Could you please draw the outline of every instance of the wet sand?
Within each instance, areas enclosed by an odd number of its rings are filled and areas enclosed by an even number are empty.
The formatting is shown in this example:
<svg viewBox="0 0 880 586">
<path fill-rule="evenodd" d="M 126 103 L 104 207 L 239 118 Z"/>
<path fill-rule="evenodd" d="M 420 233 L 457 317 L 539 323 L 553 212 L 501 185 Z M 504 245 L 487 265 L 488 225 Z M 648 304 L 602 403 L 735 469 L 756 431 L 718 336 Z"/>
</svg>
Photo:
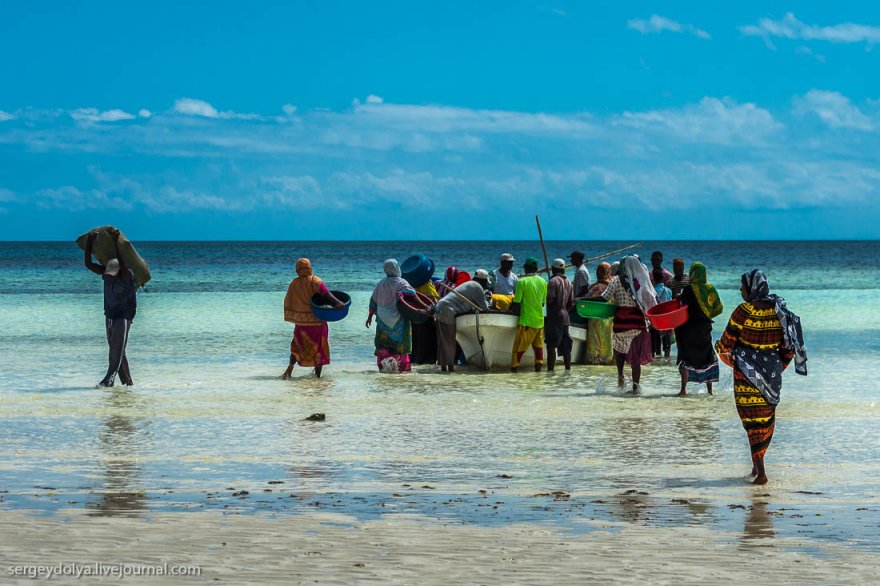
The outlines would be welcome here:
<svg viewBox="0 0 880 586">
<path fill-rule="evenodd" d="M 49 517 L 34 518 L 23 511 L 0 512 L 0 558 L 5 563 L 36 563 L 84 562 L 199 565 L 203 571 L 199 577 L 128 577 L 126 584 L 226 583 L 435 584 L 585 583 L 613 581 L 617 583 L 724 583 L 756 581 L 763 583 L 872 583 L 880 579 L 880 555 L 827 543 L 809 542 L 795 538 L 776 538 L 760 533 L 718 533 L 699 526 L 664 528 L 627 523 L 583 520 L 580 532 L 563 532 L 544 524 L 522 523 L 491 527 L 445 522 L 418 515 L 388 515 L 366 522 L 343 514 L 313 513 L 295 516 L 246 516 L 207 512 L 151 515 L 148 519 L 95 517 L 70 509 Z M 8 577 L 5 566 L 3 583 L 32 583 L 30 579 Z M 78 583 L 72 578 L 54 578 L 53 583 Z"/>
</svg>

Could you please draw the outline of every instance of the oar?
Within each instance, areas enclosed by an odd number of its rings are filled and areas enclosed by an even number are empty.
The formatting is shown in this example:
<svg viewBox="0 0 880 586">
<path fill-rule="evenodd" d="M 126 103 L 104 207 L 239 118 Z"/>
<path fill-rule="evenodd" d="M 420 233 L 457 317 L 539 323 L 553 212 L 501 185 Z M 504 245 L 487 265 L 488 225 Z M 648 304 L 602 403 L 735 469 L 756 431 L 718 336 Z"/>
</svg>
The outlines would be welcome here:
<svg viewBox="0 0 880 586">
<path fill-rule="evenodd" d="M 602 259 L 619 254 L 626 251 L 636 248 L 643 245 L 643 241 L 638 243 L 601 255 L 594 257 L 587 258 L 583 261 L 587 263 Z M 549 272 L 549 269 L 546 267 L 539 270 L 538 272 Z M 570 264 L 566 264 L 566 269 L 574 267 L 574 265 Z"/>
<path fill-rule="evenodd" d="M 459 292 L 445 283 L 439 281 L 439 284 L 446 288 L 450 292 L 456 295 L 460 299 L 473 308 L 475 312 L 476 326 L 476 331 L 483 361 L 484 368 L 488 373 L 489 367 L 484 349 L 484 340 L 480 332 L 480 326 L 479 317 L 481 310 L 476 304 Z"/>
</svg>

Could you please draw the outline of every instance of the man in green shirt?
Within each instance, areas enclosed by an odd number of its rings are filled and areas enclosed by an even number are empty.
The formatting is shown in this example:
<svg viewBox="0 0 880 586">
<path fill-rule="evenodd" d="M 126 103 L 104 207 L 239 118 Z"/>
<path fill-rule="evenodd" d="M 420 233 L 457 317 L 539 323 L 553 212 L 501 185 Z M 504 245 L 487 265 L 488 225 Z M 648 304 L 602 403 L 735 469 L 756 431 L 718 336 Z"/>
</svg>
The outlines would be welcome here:
<svg viewBox="0 0 880 586">
<path fill-rule="evenodd" d="M 535 371 L 539 373 L 542 369 L 544 356 L 543 347 L 543 332 L 544 322 L 543 307 L 547 298 L 547 282 L 537 274 L 538 268 L 538 260 L 531 256 L 524 263 L 525 276 L 516 281 L 513 303 L 519 305 L 519 320 L 512 353 L 511 372 L 517 372 L 522 357 L 529 346 L 533 349 L 535 360 Z"/>
</svg>

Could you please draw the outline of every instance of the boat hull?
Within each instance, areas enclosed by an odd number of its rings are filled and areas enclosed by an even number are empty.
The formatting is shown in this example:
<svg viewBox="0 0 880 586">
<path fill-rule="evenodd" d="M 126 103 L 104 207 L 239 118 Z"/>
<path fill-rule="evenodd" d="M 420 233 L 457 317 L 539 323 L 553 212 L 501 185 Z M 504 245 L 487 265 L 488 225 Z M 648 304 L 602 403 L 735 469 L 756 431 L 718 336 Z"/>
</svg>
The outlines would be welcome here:
<svg viewBox="0 0 880 586">
<path fill-rule="evenodd" d="M 481 313 L 479 317 L 479 331 L 483 338 L 483 349 L 489 368 L 511 368 L 512 352 L 519 316 L 507 313 Z M 477 332 L 477 314 L 465 314 L 456 317 L 456 340 L 463 350 L 468 364 L 484 367 L 483 353 L 480 348 Z M 586 327 L 570 326 L 569 332 L 573 342 L 572 355 L 574 361 L 582 361 L 585 355 L 586 339 Z M 520 362 L 520 366 L 534 366 L 534 355 L 531 349 L 525 352 Z M 561 357 L 556 362 L 561 363 Z"/>
</svg>

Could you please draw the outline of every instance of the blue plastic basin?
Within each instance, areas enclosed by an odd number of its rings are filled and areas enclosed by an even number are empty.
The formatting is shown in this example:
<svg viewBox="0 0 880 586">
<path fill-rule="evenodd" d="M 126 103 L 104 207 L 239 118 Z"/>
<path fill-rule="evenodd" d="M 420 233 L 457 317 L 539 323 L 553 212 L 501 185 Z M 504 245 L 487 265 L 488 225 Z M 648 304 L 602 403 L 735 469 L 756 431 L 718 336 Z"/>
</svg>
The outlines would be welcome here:
<svg viewBox="0 0 880 586">
<path fill-rule="evenodd" d="M 317 318 L 323 321 L 330 322 L 340 321 L 348 315 L 351 304 L 351 299 L 348 294 L 340 291 L 330 291 L 340 301 L 344 303 L 344 307 L 338 309 L 332 306 L 326 298 L 319 293 L 313 296 L 311 300 L 312 312 Z"/>
<path fill-rule="evenodd" d="M 434 262 L 425 254 L 416 254 L 405 259 L 401 266 L 402 277 L 413 287 L 419 287 L 430 280 L 435 270 Z"/>
</svg>

